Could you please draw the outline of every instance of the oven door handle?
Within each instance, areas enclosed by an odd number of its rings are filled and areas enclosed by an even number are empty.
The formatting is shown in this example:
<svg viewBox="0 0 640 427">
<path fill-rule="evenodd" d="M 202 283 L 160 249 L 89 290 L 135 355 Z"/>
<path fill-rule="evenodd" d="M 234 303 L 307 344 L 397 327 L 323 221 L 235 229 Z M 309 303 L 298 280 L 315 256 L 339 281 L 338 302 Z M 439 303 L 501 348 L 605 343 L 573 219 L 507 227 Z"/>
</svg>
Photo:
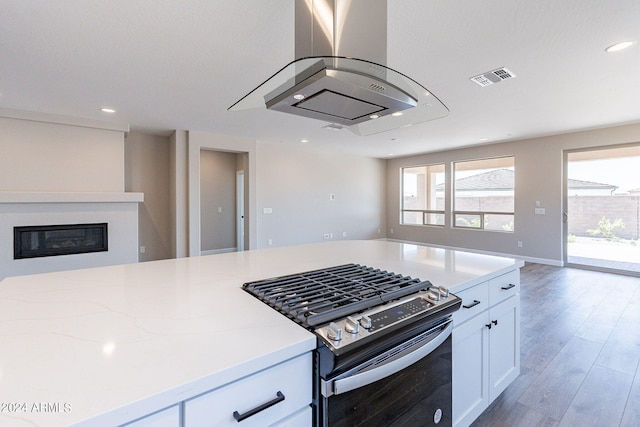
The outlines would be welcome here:
<svg viewBox="0 0 640 427">
<path fill-rule="evenodd" d="M 343 378 L 328 381 L 328 382 L 323 381 L 322 394 L 327 397 L 344 393 L 365 386 L 394 374 L 417 362 L 432 352 L 444 342 L 451 334 L 453 328 L 453 324 L 450 320 L 448 325 L 439 332 L 437 336 L 421 346 L 407 354 L 401 357 L 382 364 L 375 368 Z"/>
</svg>

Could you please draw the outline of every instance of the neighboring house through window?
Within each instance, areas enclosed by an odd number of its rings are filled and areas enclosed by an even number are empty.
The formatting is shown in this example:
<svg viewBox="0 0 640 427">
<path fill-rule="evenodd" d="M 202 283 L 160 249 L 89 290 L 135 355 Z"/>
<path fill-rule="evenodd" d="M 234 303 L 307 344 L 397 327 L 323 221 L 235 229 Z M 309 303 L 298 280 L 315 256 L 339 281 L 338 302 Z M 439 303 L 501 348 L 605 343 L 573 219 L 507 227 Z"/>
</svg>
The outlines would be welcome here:
<svg viewBox="0 0 640 427">
<path fill-rule="evenodd" d="M 514 232 L 515 161 L 513 157 L 496 158 L 468 161 L 455 162 L 453 166 L 454 175 L 453 206 L 453 223 L 455 227 L 497 231 Z"/>
</svg>

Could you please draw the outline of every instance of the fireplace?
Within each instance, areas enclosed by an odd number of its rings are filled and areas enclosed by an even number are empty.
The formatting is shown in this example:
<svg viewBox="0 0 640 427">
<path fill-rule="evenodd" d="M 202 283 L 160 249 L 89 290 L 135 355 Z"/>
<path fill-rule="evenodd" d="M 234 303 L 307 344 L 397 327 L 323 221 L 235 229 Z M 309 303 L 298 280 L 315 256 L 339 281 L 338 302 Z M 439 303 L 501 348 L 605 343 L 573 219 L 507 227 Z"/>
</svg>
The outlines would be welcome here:
<svg viewBox="0 0 640 427">
<path fill-rule="evenodd" d="M 14 259 L 18 259 L 42 257 L 77 254 L 108 251 L 108 223 L 96 223 L 94 224 L 72 224 L 37 226 L 22 226 L 14 227 Z"/>
<path fill-rule="evenodd" d="M 47 192 L 0 192 L 0 243 L 0 274 L 0 282 L 5 277 L 126 264 L 138 262 L 138 204 L 144 201 L 143 193 L 94 192 L 90 193 L 70 192 L 65 193 Z"/>
</svg>

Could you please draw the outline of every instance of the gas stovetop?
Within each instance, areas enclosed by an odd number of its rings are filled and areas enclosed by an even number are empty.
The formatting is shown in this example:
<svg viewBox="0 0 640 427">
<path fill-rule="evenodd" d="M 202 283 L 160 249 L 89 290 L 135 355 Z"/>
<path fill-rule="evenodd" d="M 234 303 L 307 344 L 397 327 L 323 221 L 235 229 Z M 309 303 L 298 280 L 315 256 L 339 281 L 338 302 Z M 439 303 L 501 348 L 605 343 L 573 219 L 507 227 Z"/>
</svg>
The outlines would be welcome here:
<svg viewBox="0 0 640 427">
<path fill-rule="evenodd" d="M 457 310 L 461 300 L 444 288 L 434 286 L 429 282 L 357 264 L 347 264 L 338 266 L 251 282 L 242 285 L 246 291 L 307 328 L 313 331 L 329 345 L 334 348 L 339 348 L 370 337 L 374 334 L 397 325 L 438 313 L 442 314 Z"/>
</svg>

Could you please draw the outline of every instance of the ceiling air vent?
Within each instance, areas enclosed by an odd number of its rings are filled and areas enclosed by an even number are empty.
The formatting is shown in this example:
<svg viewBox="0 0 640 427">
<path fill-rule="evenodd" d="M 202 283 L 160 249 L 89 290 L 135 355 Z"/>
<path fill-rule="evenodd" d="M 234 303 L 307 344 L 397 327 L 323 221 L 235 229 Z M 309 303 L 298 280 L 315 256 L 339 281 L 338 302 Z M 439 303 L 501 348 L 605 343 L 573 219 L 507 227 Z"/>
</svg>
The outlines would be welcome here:
<svg viewBox="0 0 640 427">
<path fill-rule="evenodd" d="M 338 131 L 343 129 L 345 127 L 341 125 L 336 123 L 331 123 L 321 127 L 324 129 L 326 129 L 334 131 Z"/>
<path fill-rule="evenodd" d="M 488 86 L 501 81 L 512 78 L 517 77 L 514 73 L 507 69 L 503 67 L 498 69 L 487 72 L 471 77 L 470 80 L 474 82 L 483 87 Z"/>
</svg>

